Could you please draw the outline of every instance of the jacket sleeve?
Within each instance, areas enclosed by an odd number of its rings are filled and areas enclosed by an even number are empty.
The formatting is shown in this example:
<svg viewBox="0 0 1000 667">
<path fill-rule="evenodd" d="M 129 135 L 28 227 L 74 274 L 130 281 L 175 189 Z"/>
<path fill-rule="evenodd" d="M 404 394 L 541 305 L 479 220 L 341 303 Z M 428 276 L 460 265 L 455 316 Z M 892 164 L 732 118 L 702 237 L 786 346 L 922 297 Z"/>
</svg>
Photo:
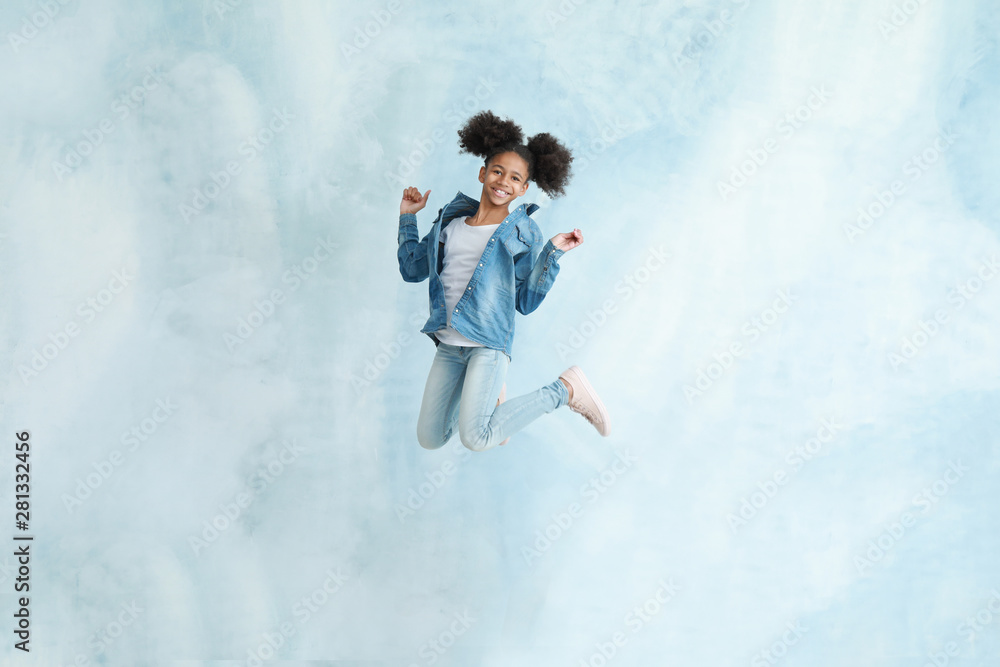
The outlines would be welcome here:
<svg viewBox="0 0 1000 667">
<path fill-rule="evenodd" d="M 405 282 L 420 282 L 429 277 L 431 256 L 430 247 L 430 232 L 419 242 L 416 214 L 410 213 L 400 215 L 398 237 L 398 250 L 397 255 L 400 273 Z"/>
<path fill-rule="evenodd" d="M 558 259 L 566 252 L 555 247 L 550 239 L 539 249 L 542 234 L 537 231 L 533 235 L 536 241 L 529 250 L 515 259 L 515 281 L 516 291 L 515 306 L 517 311 L 526 315 L 536 310 L 552 286 L 559 271 Z"/>
</svg>

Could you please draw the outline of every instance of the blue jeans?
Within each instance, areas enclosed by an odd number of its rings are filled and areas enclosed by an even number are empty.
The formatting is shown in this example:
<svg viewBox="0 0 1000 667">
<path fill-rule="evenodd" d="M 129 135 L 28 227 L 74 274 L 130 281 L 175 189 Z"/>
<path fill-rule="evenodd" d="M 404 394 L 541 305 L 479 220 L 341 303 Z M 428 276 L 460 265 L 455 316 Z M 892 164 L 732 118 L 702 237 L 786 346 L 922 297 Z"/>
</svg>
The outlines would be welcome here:
<svg viewBox="0 0 1000 667">
<path fill-rule="evenodd" d="M 450 440 L 457 428 L 463 445 L 472 451 L 483 451 L 497 445 L 542 415 L 568 404 L 568 388 L 558 379 L 533 392 L 514 398 L 507 398 L 500 406 L 496 405 L 511 361 L 503 351 L 482 347 L 460 347 L 441 342 L 437 347 L 425 387 L 417 427 L 418 443 L 426 449 L 438 449 Z"/>
</svg>

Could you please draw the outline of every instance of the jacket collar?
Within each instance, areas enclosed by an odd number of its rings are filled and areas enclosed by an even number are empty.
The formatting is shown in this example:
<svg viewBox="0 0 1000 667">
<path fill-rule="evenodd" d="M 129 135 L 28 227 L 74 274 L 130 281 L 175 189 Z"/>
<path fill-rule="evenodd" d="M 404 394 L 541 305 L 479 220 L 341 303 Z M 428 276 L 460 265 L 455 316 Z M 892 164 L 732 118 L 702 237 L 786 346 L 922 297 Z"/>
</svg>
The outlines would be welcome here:
<svg viewBox="0 0 1000 667">
<path fill-rule="evenodd" d="M 464 215 L 472 215 L 478 208 L 480 203 L 478 199 L 474 199 L 459 191 L 453 200 L 445 207 L 448 211 L 442 222 Z M 540 207 L 534 203 L 523 203 L 509 213 L 508 218 L 518 222 L 523 217 L 529 216 Z"/>
</svg>

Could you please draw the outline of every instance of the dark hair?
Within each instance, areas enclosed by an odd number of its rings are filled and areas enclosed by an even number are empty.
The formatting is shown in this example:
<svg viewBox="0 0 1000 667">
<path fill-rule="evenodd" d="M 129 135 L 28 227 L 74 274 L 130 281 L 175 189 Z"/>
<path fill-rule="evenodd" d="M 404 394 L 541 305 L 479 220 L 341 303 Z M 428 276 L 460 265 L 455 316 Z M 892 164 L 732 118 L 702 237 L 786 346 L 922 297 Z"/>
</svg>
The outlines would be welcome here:
<svg viewBox="0 0 1000 667">
<path fill-rule="evenodd" d="M 460 152 L 466 152 L 485 158 L 484 165 L 489 166 L 490 162 L 496 155 L 507 152 L 515 152 L 528 163 L 528 180 L 532 180 L 551 197 L 562 196 L 571 176 L 570 167 L 573 158 L 569 150 L 549 133 L 540 133 L 533 136 L 524 145 L 521 127 L 508 118 L 503 120 L 488 110 L 472 116 L 458 132 L 460 139 Z"/>
</svg>

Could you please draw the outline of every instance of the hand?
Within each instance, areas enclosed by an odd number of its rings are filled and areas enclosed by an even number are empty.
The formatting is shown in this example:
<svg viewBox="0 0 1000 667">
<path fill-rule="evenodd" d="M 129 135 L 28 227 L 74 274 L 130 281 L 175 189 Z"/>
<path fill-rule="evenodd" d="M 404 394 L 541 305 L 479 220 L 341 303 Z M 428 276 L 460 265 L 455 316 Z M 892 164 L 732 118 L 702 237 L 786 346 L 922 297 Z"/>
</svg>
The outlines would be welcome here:
<svg viewBox="0 0 1000 667">
<path fill-rule="evenodd" d="M 414 214 L 421 210 L 425 207 L 430 191 L 429 189 L 421 198 L 419 190 L 415 187 L 410 187 L 404 190 L 400 208 L 400 214 L 412 213 Z"/>
<path fill-rule="evenodd" d="M 575 229 L 571 232 L 558 234 L 550 239 L 555 247 L 560 250 L 567 251 L 572 249 L 583 243 L 583 236 L 581 230 Z"/>
</svg>

